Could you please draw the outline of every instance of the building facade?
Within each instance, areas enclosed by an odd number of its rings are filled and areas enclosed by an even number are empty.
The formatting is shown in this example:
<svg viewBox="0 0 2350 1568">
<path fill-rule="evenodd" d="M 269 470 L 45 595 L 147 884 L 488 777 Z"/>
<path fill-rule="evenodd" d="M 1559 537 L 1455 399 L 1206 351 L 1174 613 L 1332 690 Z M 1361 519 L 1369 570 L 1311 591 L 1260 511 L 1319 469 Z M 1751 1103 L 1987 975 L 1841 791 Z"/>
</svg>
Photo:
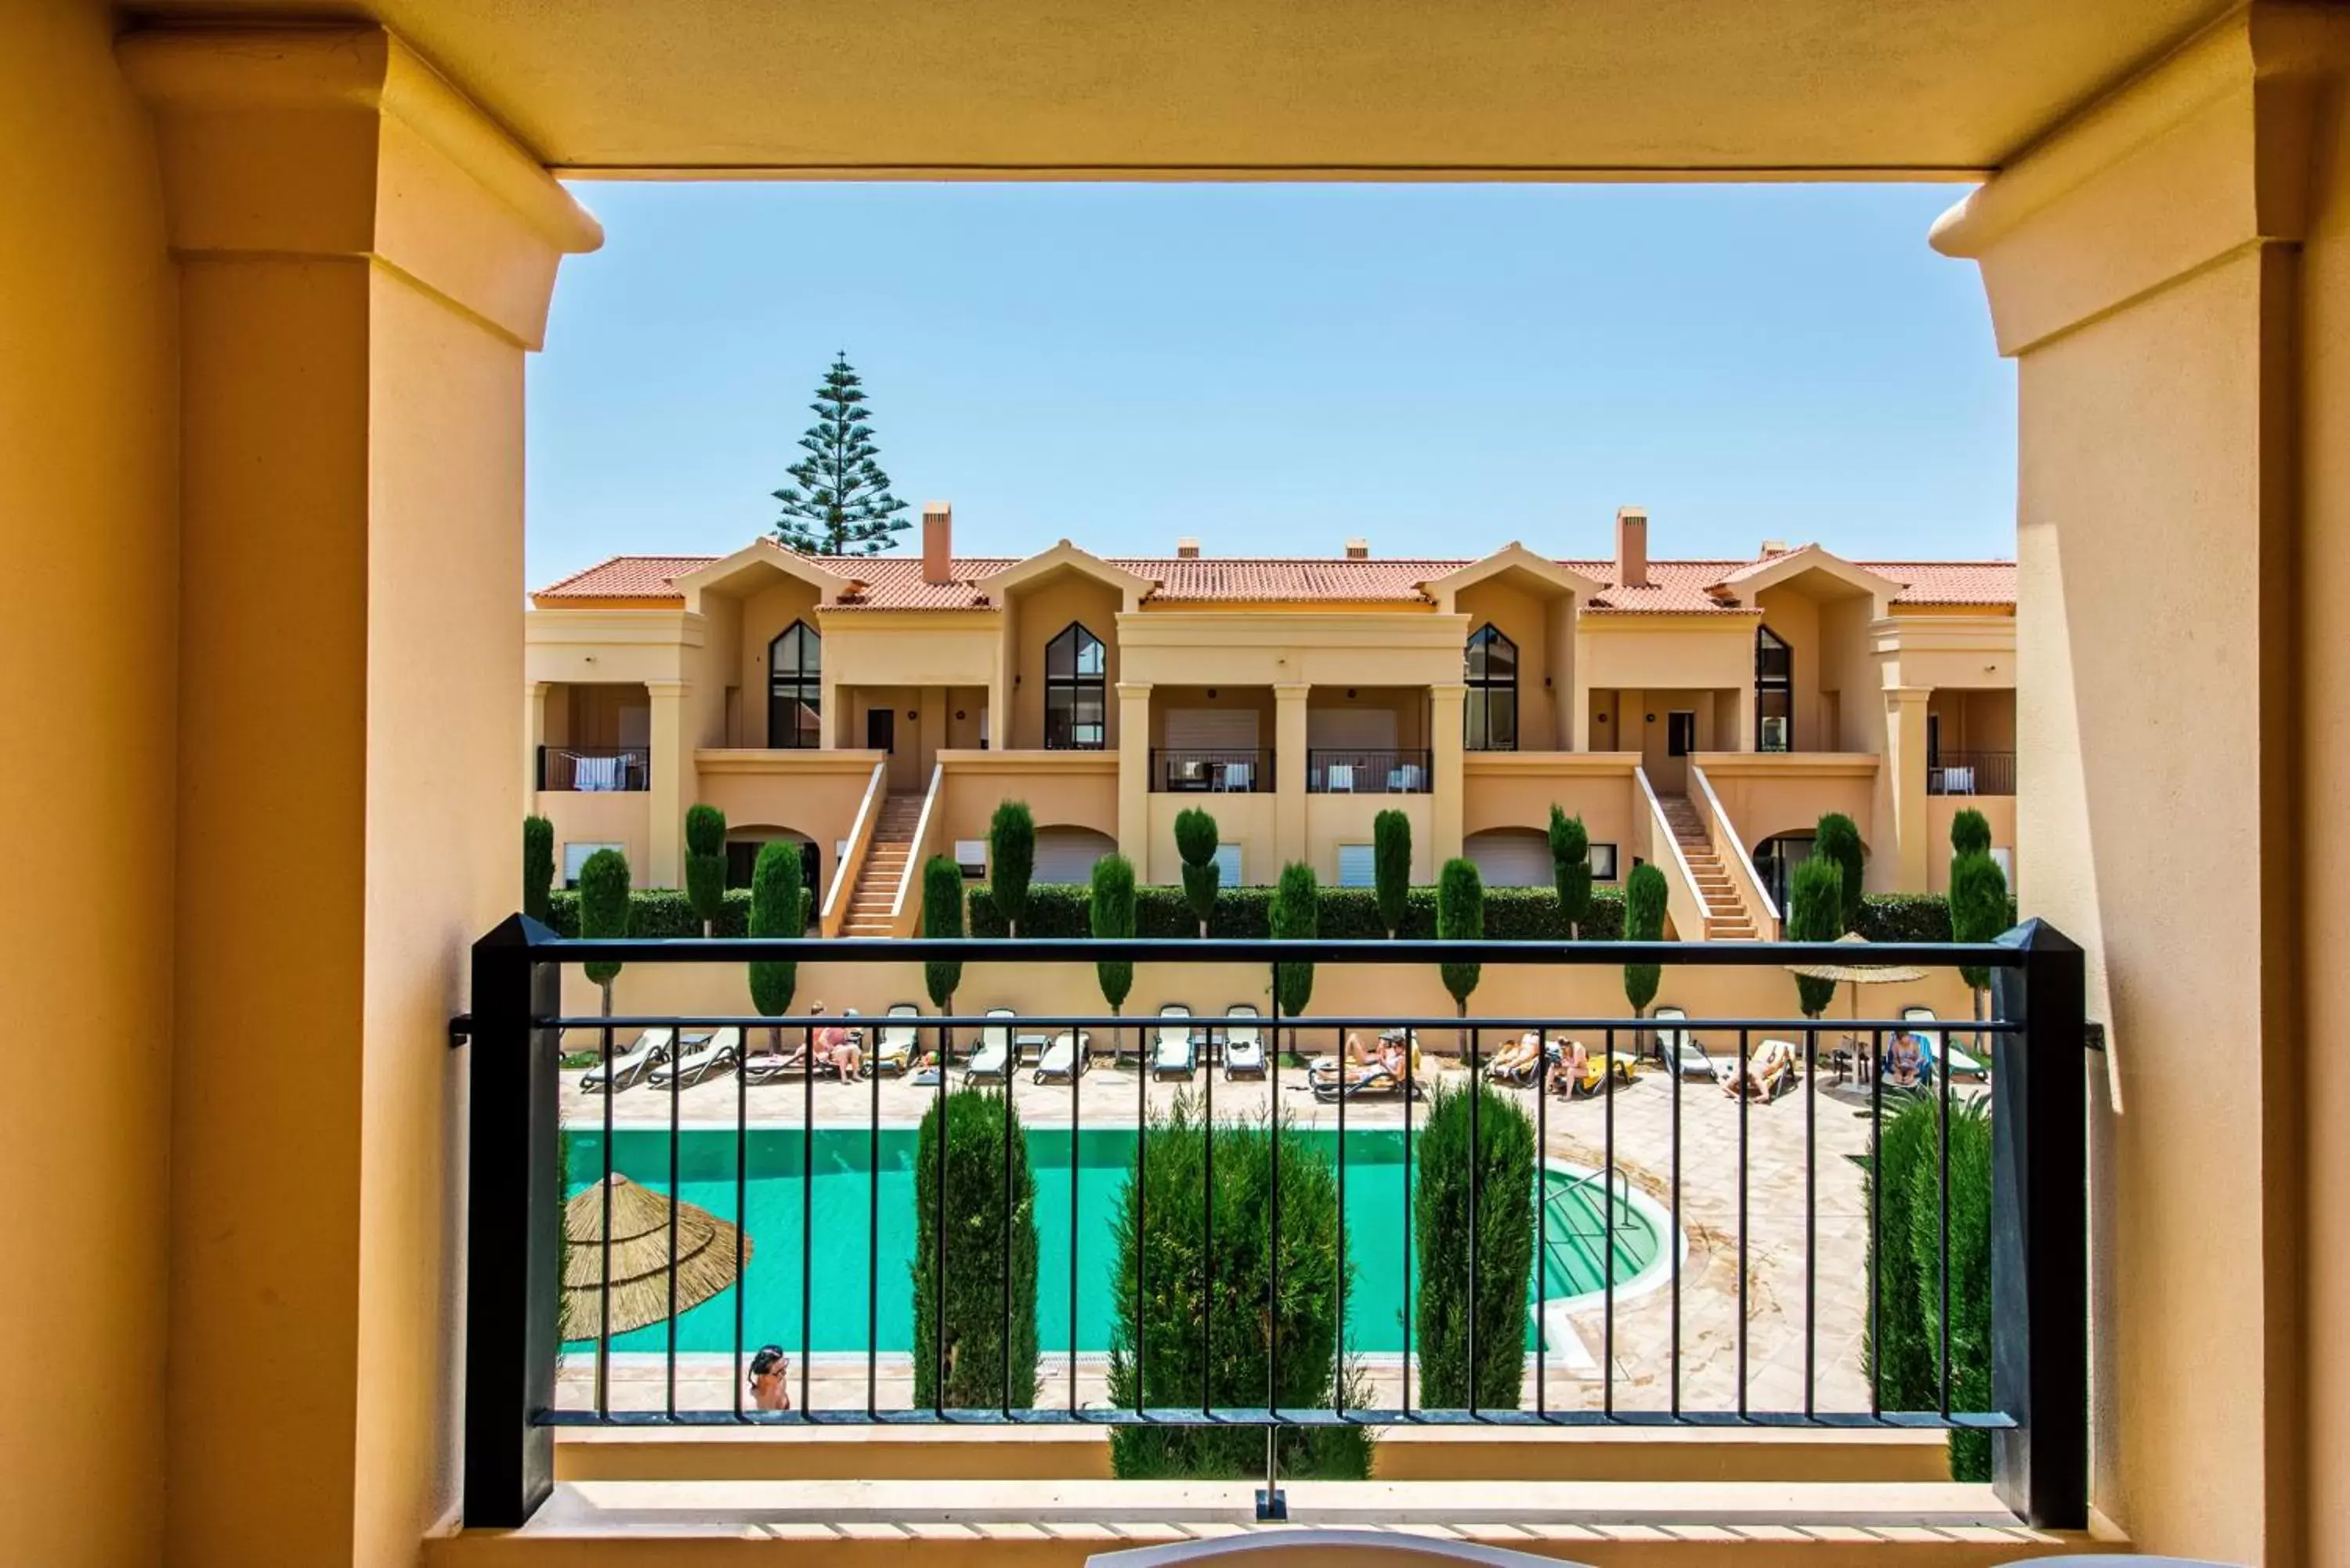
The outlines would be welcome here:
<svg viewBox="0 0 2350 1568">
<path fill-rule="evenodd" d="M 1001 800 L 1026 800 L 1039 826 L 1037 879 L 1078 882 L 1101 853 L 1123 851 L 1147 882 L 1178 881 L 1175 816 L 1201 805 L 1218 819 L 1226 886 L 1273 882 L 1283 864 L 1304 860 L 1325 883 L 1368 883 L 1373 817 L 1399 808 L 1414 823 L 1415 881 L 1464 853 L 1497 885 L 1548 884 L 1545 826 L 1553 804 L 1584 818 L 1602 888 L 1646 860 L 1666 870 L 1675 934 L 1726 940 L 1775 936 L 1786 878 L 1823 813 L 1844 812 L 1861 826 L 1871 891 L 1941 892 L 1954 813 L 1980 809 L 2014 877 L 2015 568 L 2008 562 L 1856 563 L 1815 545 L 1767 544 L 1750 560 L 1650 559 L 1646 513 L 1619 511 L 1610 560 L 1558 560 L 1514 544 L 1477 560 L 1375 556 L 1359 539 L 1331 558 L 1207 557 L 1188 539 L 1170 557 L 1105 559 L 1066 541 L 1024 559 L 957 556 L 947 506 L 925 508 L 919 556 L 808 557 L 761 539 L 723 558 L 619 556 L 536 592 L 526 618 L 526 795 L 555 826 L 564 877 L 598 846 L 620 846 L 645 887 L 680 883 L 683 811 L 701 801 L 726 811 L 733 879 L 745 883 L 758 843 L 780 837 L 800 844 L 826 934 L 907 935 L 918 916 L 920 862 L 945 853 L 983 876 L 987 822 Z"/>
</svg>

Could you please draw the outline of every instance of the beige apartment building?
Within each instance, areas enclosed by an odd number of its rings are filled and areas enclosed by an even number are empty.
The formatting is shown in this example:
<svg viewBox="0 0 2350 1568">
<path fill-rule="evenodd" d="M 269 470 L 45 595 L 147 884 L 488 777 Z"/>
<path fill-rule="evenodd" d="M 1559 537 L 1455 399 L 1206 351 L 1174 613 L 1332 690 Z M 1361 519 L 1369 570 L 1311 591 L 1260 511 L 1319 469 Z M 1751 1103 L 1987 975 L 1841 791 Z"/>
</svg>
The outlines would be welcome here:
<svg viewBox="0 0 2350 1568">
<path fill-rule="evenodd" d="M 1225 885 L 1270 883 L 1286 862 L 1305 861 L 1325 883 L 1368 883 L 1374 815 L 1399 808 L 1414 823 L 1415 880 L 1464 853 L 1497 885 L 1547 885 L 1546 820 L 1554 803 L 1584 818 L 1602 888 L 1646 860 L 1667 871 L 1672 930 L 1687 939 L 1775 937 L 1785 878 L 1823 813 L 1845 812 L 1862 827 L 1871 891 L 1941 892 L 1953 814 L 1981 809 L 2014 874 L 2015 569 L 2011 562 L 1856 562 L 1815 545 L 1769 543 L 1743 560 L 1652 559 L 1647 514 L 1618 512 L 1611 559 L 1560 559 L 1514 543 L 1477 560 L 1378 556 L 1359 538 L 1327 558 L 1211 557 L 1187 538 L 1167 557 L 1107 559 L 1066 540 L 1023 560 L 956 555 L 948 506 L 925 508 L 919 555 L 816 558 L 759 539 L 724 558 L 619 556 L 536 592 L 526 618 L 526 789 L 553 823 L 567 879 L 597 846 L 622 847 L 643 887 L 679 884 L 682 812 L 697 801 L 725 810 L 737 883 L 764 839 L 799 842 L 827 935 L 908 935 L 919 915 L 919 865 L 945 853 L 983 876 L 989 816 L 1008 797 L 1035 812 L 1039 880 L 1082 881 L 1098 855 L 1122 850 L 1149 882 L 1179 880 L 1174 818 L 1194 805 L 1217 817 Z"/>
</svg>

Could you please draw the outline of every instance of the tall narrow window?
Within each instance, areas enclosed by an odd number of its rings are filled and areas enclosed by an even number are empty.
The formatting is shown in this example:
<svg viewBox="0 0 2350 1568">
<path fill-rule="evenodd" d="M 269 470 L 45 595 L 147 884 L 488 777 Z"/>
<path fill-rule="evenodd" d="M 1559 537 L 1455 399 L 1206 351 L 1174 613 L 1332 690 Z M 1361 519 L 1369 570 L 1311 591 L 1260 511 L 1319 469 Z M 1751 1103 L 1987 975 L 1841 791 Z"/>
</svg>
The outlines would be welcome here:
<svg viewBox="0 0 2350 1568">
<path fill-rule="evenodd" d="M 769 644 L 768 746 L 779 749 L 816 749 L 821 747 L 821 650 L 819 635 L 804 622 L 796 621 Z"/>
<path fill-rule="evenodd" d="M 1471 751 L 1514 751 L 1518 744 L 1518 651 L 1514 643 L 1489 622 L 1468 639 L 1465 660 L 1466 700 L 1464 745 Z"/>
<path fill-rule="evenodd" d="M 1792 751 L 1793 692 L 1793 649 L 1766 627 L 1757 628 L 1755 689 L 1757 722 L 1756 750 L 1783 753 Z"/>
<path fill-rule="evenodd" d="M 1050 750 L 1100 750 L 1106 747 L 1106 656 L 1103 643 L 1080 623 L 1072 623 L 1046 645 L 1045 743 Z"/>
</svg>

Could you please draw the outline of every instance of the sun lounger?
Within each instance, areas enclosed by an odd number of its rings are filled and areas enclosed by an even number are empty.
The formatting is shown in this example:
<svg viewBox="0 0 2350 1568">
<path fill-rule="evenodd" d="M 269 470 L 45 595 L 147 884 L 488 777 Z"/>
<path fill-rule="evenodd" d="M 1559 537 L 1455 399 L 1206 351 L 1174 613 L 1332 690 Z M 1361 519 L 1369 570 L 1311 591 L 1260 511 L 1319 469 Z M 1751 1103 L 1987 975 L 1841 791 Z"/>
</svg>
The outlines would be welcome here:
<svg viewBox="0 0 2350 1568">
<path fill-rule="evenodd" d="M 1013 1009 L 999 1007 L 987 1010 L 985 1017 L 1001 1021 L 982 1025 L 978 1044 L 966 1067 L 966 1082 L 1004 1082 L 1011 1069 L 1014 1046 L 1012 1022 L 1017 1016 Z"/>
<path fill-rule="evenodd" d="M 1055 1038 L 1043 1053 L 1033 1074 L 1033 1081 L 1040 1085 L 1050 1083 L 1070 1083 L 1087 1068 L 1088 1062 L 1087 1039 L 1082 1032 L 1064 1032 Z"/>
<path fill-rule="evenodd" d="M 1659 1007 L 1652 1016 L 1662 1026 L 1653 1032 L 1653 1051 L 1659 1064 L 1676 1076 L 1711 1078 L 1716 1075 L 1716 1064 L 1687 1028 L 1675 1025 L 1688 1017 L 1685 1012 L 1678 1007 Z"/>
<path fill-rule="evenodd" d="M 613 1057 L 608 1065 L 608 1082 L 612 1093 L 628 1088 L 641 1079 L 653 1066 L 666 1060 L 674 1040 L 674 1031 L 665 1026 L 645 1029 L 626 1053 Z M 607 1066 L 601 1063 L 585 1072 L 578 1087 L 585 1093 L 601 1093 L 607 1090 Z"/>
<path fill-rule="evenodd" d="M 1179 1078 L 1189 1082 L 1196 1074 L 1198 1060 L 1196 1032 L 1191 1010 L 1185 1003 L 1168 1003 L 1159 1010 L 1160 1023 L 1157 1026 L 1149 1069 L 1153 1078 Z"/>
<path fill-rule="evenodd" d="M 1637 1081 L 1639 1062 L 1637 1054 L 1626 1053 L 1594 1053 L 1587 1055 L 1582 1072 L 1568 1083 L 1568 1097 L 1595 1097 L 1608 1086 L 1610 1077 L 1621 1084 L 1629 1085 Z"/>
<path fill-rule="evenodd" d="M 680 1055 L 653 1066 L 648 1080 L 657 1087 L 669 1086 L 673 1080 L 679 1086 L 691 1086 L 710 1074 L 738 1063 L 741 1037 L 740 1029 L 731 1026 L 717 1030 L 702 1042 L 684 1045 Z"/>
<path fill-rule="evenodd" d="M 1308 1066 L 1308 1085 L 1317 1099 L 1328 1103 L 1338 1099 L 1404 1094 L 1407 1086 L 1406 1077 L 1391 1073 L 1382 1065 L 1345 1062 L 1334 1055 L 1317 1058 Z M 1424 1099 L 1425 1071 L 1416 1036 L 1407 1036 L 1409 1040 L 1410 1093 L 1413 1099 Z"/>
<path fill-rule="evenodd" d="M 1985 1065 L 1957 1045 L 1949 1030 L 1940 1027 L 1937 1013 L 1932 1008 L 1922 1006 L 1905 1007 L 1900 1017 L 1906 1022 L 1937 1026 L 1916 1031 L 1925 1039 L 1929 1064 L 1938 1057 L 1947 1058 L 1949 1074 L 1954 1079 L 1988 1080 L 1989 1073 Z"/>
<path fill-rule="evenodd" d="M 1801 1060 L 1800 1048 L 1791 1042 L 1765 1040 L 1757 1044 L 1746 1061 L 1746 1068 L 1751 1072 L 1758 1058 L 1770 1052 L 1773 1062 L 1762 1074 L 1760 1098 L 1764 1104 L 1773 1101 L 1798 1081 L 1797 1064 Z M 1740 1074 L 1740 1064 L 1736 1058 L 1726 1058 L 1715 1075 L 1727 1092 L 1731 1092 L 1733 1079 Z M 1774 1054 L 1770 1051 L 1773 1046 L 1783 1048 Z"/>
<path fill-rule="evenodd" d="M 883 1072 L 902 1075 L 908 1071 L 917 1052 L 919 1027 L 915 1021 L 920 1016 L 918 1005 L 910 1002 L 899 1002 L 889 1005 L 885 1021 L 879 1027 L 876 1046 L 864 1065 L 868 1075 Z"/>
<path fill-rule="evenodd" d="M 1225 1075 L 1228 1080 L 1265 1077 L 1268 1069 L 1260 1013 L 1253 1004 L 1241 1003 L 1228 1007 L 1222 1054 Z"/>
<path fill-rule="evenodd" d="M 764 1051 L 743 1057 L 739 1064 L 739 1071 L 745 1084 L 755 1085 L 806 1075 L 811 1060 L 805 1046 L 786 1049 Z"/>
</svg>

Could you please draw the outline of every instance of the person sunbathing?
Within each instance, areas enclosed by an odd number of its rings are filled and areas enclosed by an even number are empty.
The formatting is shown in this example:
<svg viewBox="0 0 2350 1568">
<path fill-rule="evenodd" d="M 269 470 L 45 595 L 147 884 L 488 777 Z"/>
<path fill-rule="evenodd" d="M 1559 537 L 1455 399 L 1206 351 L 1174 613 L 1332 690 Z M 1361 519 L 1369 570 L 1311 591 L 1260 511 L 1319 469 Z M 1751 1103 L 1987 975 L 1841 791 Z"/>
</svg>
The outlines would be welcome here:
<svg viewBox="0 0 2350 1568">
<path fill-rule="evenodd" d="M 1560 1038 L 1551 1042 L 1554 1062 L 1551 1078 L 1551 1093 L 1562 1098 L 1571 1097 L 1580 1090 L 1589 1068 L 1589 1054 L 1586 1047 L 1578 1040 Z"/>
<path fill-rule="evenodd" d="M 1732 1098 L 1750 1097 L 1768 1101 L 1772 1096 L 1773 1081 L 1793 1072 L 1795 1059 L 1794 1047 L 1784 1041 L 1766 1040 L 1748 1059 L 1742 1074 L 1735 1064 L 1727 1064 L 1717 1073 L 1724 1093 Z"/>
<path fill-rule="evenodd" d="M 1918 1086 L 1927 1075 L 1926 1056 L 1922 1038 L 1914 1032 L 1905 1032 L 1896 1036 L 1887 1053 L 1884 1070 L 1886 1082 L 1893 1087 L 1910 1088 Z"/>
<path fill-rule="evenodd" d="M 837 1023 L 822 1023 L 812 1028 L 810 1038 L 811 1055 L 814 1064 L 834 1068 L 843 1082 L 855 1080 L 862 1063 L 862 1054 L 850 1030 Z M 825 1003 L 817 1002 L 811 1006 L 811 1015 L 818 1019 L 825 1016 Z"/>
<path fill-rule="evenodd" d="M 1495 1054 L 1489 1064 L 1489 1071 L 1496 1075 L 1515 1078 L 1529 1076 L 1543 1056 L 1543 1040 L 1538 1032 L 1530 1031 Z"/>
</svg>

